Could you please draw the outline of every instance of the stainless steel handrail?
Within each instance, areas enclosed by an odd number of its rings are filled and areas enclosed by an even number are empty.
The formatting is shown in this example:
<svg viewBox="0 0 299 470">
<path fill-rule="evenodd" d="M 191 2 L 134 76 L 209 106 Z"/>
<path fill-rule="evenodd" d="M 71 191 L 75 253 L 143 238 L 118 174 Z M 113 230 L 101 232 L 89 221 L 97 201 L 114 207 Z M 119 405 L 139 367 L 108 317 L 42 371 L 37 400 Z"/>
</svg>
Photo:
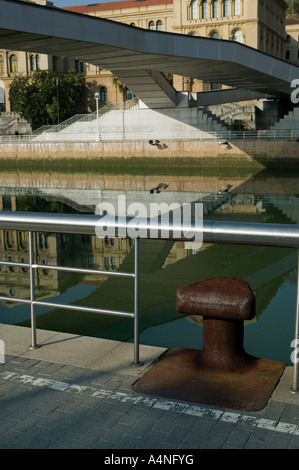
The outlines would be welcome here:
<svg viewBox="0 0 299 470">
<path fill-rule="evenodd" d="M 45 266 L 34 263 L 34 232 L 46 232 L 96 235 L 99 227 L 113 229 L 116 237 L 122 237 L 127 228 L 134 223 L 134 217 L 112 217 L 96 215 L 89 215 L 17 212 L 0 211 L 0 229 L 29 231 L 29 246 L 30 250 L 29 263 L 0 262 L 0 264 L 10 265 L 20 265 L 24 267 L 29 267 L 30 277 L 30 300 L 0 297 L 0 300 L 12 300 L 18 302 L 31 303 L 32 348 L 36 346 L 35 306 L 39 305 L 58 306 L 51 303 L 36 301 L 34 289 L 34 275 L 37 268 L 45 268 Z M 198 235 L 202 236 L 203 242 L 211 243 L 234 244 L 296 248 L 298 252 L 297 277 L 297 298 L 295 324 L 295 347 L 298 348 L 299 332 L 299 225 L 291 225 L 233 222 L 203 221 L 202 226 L 192 226 L 193 239 Z M 134 363 L 139 364 L 139 238 L 135 238 L 135 250 L 134 273 L 124 273 L 104 271 L 96 271 L 108 275 L 130 276 L 134 278 L 134 313 L 110 311 L 114 315 L 122 314 L 134 318 Z M 187 241 L 193 241 L 184 232 L 177 238 L 169 229 L 169 235 L 165 238 L 165 230 L 172 226 L 172 221 L 166 222 L 162 220 L 156 221 L 153 225 L 153 219 L 136 220 L 136 229 L 142 227 L 146 229 L 146 238 L 150 238 L 152 232 L 156 235 L 151 238 Z M 294 364 L 291 393 L 299 393 L 298 384 L 298 359 Z M 69 270 L 78 272 L 76 268 L 70 268 L 47 265 L 47 269 Z M 70 305 L 63 308 L 72 308 Z M 79 272 L 85 272 L 84 268 Z M 103 310 L 98 309 L 101 314 Z M 95 270 L 85 270 L 90 272 Z"/>
</svg>

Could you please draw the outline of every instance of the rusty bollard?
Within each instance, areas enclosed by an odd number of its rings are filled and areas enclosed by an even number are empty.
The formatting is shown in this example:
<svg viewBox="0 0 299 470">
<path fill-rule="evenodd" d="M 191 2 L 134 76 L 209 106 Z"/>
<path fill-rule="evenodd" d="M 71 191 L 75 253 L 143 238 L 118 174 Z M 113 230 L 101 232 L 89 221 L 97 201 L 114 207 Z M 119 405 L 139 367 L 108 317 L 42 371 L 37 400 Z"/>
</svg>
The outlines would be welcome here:
<svg viewBox="0 0 299 470">
<path fill-rule="evenodd" d="M 257 358 L 248 354 L 244 349 L 244 321 L 253 319 L 255 315 L 255 295 L 246 281 L 230 278 L 214 278 L 197 282 L 177 289 L 176 296 L 177 311 L 186 315 L 199 315 L 203 317 L 203 336 L 204 344 L 203 349 L 174 348 L 166 352 L 148 372 L 134 384 L 133 388 L 136 392 L 229 408 L 247 411 L 258 411 L 265 406 L 286 366 L 283 362 Z"/>
<path fill-rule="evenodd" d="M 255 297 L 248 283 L 242 280 L 229 278 L 215 278 L 201 281 L 178 289 L 176 295 L 176 307 L 178 312 L 187 315 L 198 315 L 203 317 L 203 333 L 204 347 L 199 353 L 197 358 L 198 364 L 202 367 L 224 371 L 237 371 L 246 366 L 251 362 L 253 358 L 245 352 L 243 347 L 244 333 L 244 321 L 253 319 L 255 315 Z"/>
</svg>

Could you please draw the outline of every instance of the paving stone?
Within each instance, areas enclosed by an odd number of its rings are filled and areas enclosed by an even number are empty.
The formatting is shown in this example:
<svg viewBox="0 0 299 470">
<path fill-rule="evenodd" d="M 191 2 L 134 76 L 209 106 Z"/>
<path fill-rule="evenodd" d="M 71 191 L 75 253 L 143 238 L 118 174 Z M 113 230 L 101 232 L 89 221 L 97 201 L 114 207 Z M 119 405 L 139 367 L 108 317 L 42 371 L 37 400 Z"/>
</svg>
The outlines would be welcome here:
<svg viewBox="0 0 299 470">
<path fill-rule="evenodd" d="M 164 439 L 166 435 L 167 434 L 162 432 L 156 431 L 149 431 L 146 436 L 138 443 L 137 448 L 148 449 L 156 449 Z"/>
<path fill-rule="evenodd" d="M 190 428 L 184 427 L 179 425 L 175 425 L 165 437 L 163 441 L 163 445 L 164 443 L 171 444 L 177 446 L 179 446 L 184 439 L 190 434 Z"/>
<path fill-rule="evenodd" d="M 267 447 L 269 449 L 288 449 L 291 442 L 291 436 L 287 437 L 288 436 L 281 435 L 281 433 L 277 433 L 273 435 L 272 436 Z"/>
<path fill-rule="evenodd" d="M 96 449 L 208 449 L 262 449 L 299 448 L 299 418 L 298 407 L 271 400 L 263 411 L 255 413 L 242 413 L 169 400 L 162 398 L 137 394 L 131 390 L 132 383 L 136 382 L 136 377 L 104 372 L 25 358 L 12 356 L 0 368 L 0 449 L 53 449 L 57 448 Z M 29 376 L 27 381 L 22 376 Z"/>
<path fill-rule="evenodd" d="M 289 448 L 292 449 L 299 449 L 299 435 L 295 435 L 297 436 L 293 436 L 290 443 Z"/>
<path fill-rule="evenodd" d="M 235 427 L 231 434 L 228 437 L 227 441 L 227 445 L 233 446 L 235 448 L 244 448 L 252 434 L 252 433 L 253 432 L 236 427 Z"/>
<path fill-rule="evenodd" d="M 23 435 L 23 432 L 17 431 L 16 431 L 13 429 L 0 436 L 0 449 L 9 449 L 11 445 L 15 445 L 13 444 L 18 441 Z"/>
<path fill-rule="evenodd" d="M 145 411 L 138 409 L 131 408 L 121 419 L 120 422 L 121 423 L 123 424 L 134 425 L 141 419 L 145 416 Z"/>
<path fill-rule="evenodd" d="M 226 441 L 226 436 L 216 433 L 211 433 L 205 441 L 201 447 L 203 449 L 222 449 Z"/>
<path fill-rule="evenodd" d="M 110 430 L 103 436 L 104 440 L 107 441 L 117 444 L 120 440 L 130 435 L 130 432 L 132 428 L 132 426 L 118 422 L 116 425 L 112 426 Z"/>
</svg>

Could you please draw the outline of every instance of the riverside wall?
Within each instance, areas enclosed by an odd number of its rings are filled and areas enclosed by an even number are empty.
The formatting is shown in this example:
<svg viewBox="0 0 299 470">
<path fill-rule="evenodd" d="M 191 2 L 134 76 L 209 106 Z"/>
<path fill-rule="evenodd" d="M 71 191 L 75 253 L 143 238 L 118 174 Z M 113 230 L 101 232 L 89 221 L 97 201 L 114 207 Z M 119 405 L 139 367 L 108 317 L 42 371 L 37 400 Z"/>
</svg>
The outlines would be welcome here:
<svg viewBox="0 0 299 470">
<path fill-rule="evenodd" d="M 187 158 L 195 158 L 212 163 L 224 158 L 238 162 L 260 163 L 262 165 L 269 163 L 284 163 L 289 162 L 294 165 L 299 164 L 299 143 L 295 141 L 236 140 L 226 145 L 220 145 L 214 141 L 169 141 L 161 142 L 158 147 L 150 145 L 148 141 L 97 142 L 58 142 L 4 143 L 0 144 L 0 159 L 20 160 L 24 159 L 37 160 L 61 160 L 65 159 L 82 160 L 89 160 L 112 157 L 127 158 L 176 158 L 180 157 Z"/>
</svg>

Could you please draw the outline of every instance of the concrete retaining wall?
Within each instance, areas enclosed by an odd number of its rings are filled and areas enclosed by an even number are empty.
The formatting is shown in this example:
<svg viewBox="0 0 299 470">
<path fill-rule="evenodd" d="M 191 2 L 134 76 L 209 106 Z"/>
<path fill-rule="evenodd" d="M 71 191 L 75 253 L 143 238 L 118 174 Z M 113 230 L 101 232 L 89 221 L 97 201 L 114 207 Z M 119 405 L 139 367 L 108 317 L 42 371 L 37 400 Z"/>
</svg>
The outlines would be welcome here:
<svg viewBox="0 0 299 470">
<path fill-rule="evenodd" d="M 149 145 L 148 141 L 142 142 L 132 142 L 101 142 L 79 143 L 57 143 L 49 142 L 43 143 L 13 144 L 9 143 L 0 145 L 0 159 L 59 160 L 69 158 L 76 160 L 88 160 L 113 157 L 128 158 L 153 157 L 157 158 L 161 157 L 165 158 L 180 157 L 207 159 L 212 162 L 213 159 L 228 158 L 236 161 L 259 162 L 286 162 L 299 163 L 299 144 L 295 141 L 235 141 L 228 146 L 219 144 L 213 141 L 198 142 L 182 141 L 163 141 L 158 147 Z"/>
</svg>

